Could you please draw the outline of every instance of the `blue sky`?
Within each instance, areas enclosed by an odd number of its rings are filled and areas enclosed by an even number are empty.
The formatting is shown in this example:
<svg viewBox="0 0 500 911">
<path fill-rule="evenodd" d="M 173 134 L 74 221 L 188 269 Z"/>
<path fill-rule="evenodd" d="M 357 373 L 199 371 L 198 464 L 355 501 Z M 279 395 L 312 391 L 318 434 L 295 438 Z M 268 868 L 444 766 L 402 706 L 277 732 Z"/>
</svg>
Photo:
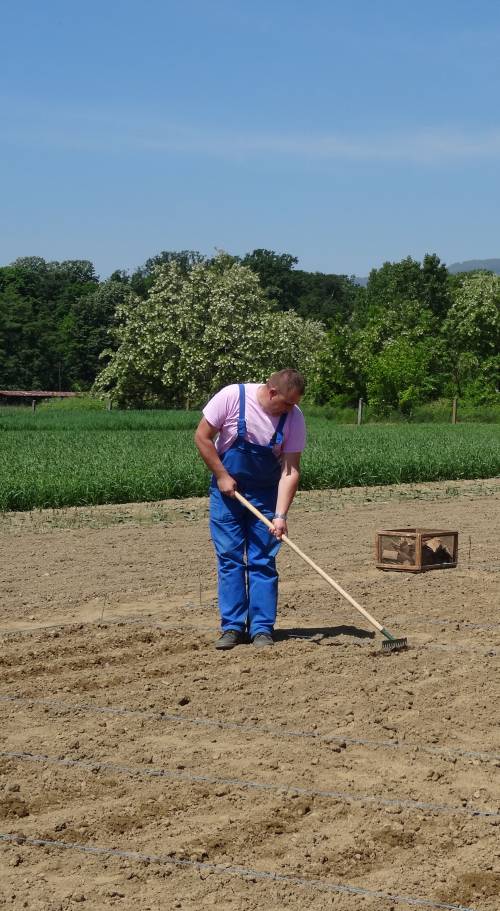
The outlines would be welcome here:
<svg viewBox="0 0 500 911">
<path fill-rule="evenodd" d="M 266 0 L 140 0 L 88 0 L 80 4 L 48 0 L 4 0 L 0 41 L 0 263 L 35 254 L 50 259 L 91 259 L 103 278 L 116 268 L 134 269 L 160 250 L 195 249 L 210 254 L 218 247 L 240 255 L 259 246 L 295 255 L 303 269 L 363 275 L 384 261 L 435 252 L 446 262 L 500 256 L 500 8 L 497 0 L 423 0 L 418 4 L 387 0 Z"/>
</svg>

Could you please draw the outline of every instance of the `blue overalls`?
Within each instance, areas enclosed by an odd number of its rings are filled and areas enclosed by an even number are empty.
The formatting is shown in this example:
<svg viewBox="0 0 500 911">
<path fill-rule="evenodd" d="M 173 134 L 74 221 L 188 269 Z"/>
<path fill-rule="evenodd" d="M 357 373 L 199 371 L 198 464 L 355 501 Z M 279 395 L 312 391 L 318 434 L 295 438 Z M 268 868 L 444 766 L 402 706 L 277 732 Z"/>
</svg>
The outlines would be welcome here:
<svg viewBox="0 0 500 911">
<path fill-rule="evenodd" d="M 248 631 L 251 639 L 258 633 L 272 633 L 277 613 L 278 577 L 276 569 L 276 556 L 281 544 L 260 520 L 234 498 L 221 494 L 213 477 L 210 492 L 210 529 L 218 564 L 218 591 L 222 630 Z M 229 475 L 237 480 L 239 491 L 265 515 L 272 520 L 276 507 L 278 486 L 281 475 L 281 466 L 272 449 L 283 442 L 283 429 L 288 413 L 281 415 L 278 425 L 269 443 L 265 446 L 251 443 L 246 440 L 245 401 L 245 386 L 239 384 L 239 419 L 236 439 L 220 458 Z"/>
</svg>

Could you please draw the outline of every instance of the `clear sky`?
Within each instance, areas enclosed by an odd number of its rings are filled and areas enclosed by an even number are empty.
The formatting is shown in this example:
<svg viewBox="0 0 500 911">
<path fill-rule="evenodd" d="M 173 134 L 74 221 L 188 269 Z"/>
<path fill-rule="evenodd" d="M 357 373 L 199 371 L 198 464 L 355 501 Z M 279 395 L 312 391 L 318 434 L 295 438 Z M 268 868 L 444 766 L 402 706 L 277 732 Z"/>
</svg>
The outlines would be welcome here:
<svg viewBox="0 0 500 911">
<path fill-rule="evenodd" d="M 500 256 L 500 3 L 496 0 L 343 0 L 84 0 L 3 0 L 0 40 L 0 264 L 31 254 L 50 259 L 91 259 L 103 278 L 116 268 L 133 269 L 161 250 L 195 249 L 211 255 L 217 247 L 239 255 L 258 247 L 295 254 L 303 269 L 363 275 L 384 261 L 435 252 L 446 262 Z"/>
</svg>

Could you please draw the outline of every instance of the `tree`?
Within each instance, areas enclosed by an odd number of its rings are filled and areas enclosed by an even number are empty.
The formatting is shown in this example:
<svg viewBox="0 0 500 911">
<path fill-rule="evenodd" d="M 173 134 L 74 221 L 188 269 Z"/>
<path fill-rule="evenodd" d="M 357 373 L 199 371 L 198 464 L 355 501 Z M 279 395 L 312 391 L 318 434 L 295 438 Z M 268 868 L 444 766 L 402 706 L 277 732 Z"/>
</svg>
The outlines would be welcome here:
<svg viewBox="0 0 500 911">
<path fill-rule="evenodd" d="M 432 378 L 431 362 L 433 355 L 432 348 L 424 341 L 415 343 L 403 337 L 387 344 L 382 351 L 371 359 L 367 372 L 367 392 L 370 403 L 378 410 L 383 410 L 387 407 L 396 407 L 407 413 L 411 412 L 412 408 L 430 396 L 435 388 Z"/>
<path fill-rule="evenodd" d="M 352 399 L 362 396 L 378 404 L 385 402 L 394 406 L 410 408 L 412 404 L 442 391 L 448 379 L 449 370 L 443 334 L 444 319 L 451 300 L 447 271 L 436 255 L 426 255 L 422 264 L 409 257 L 397 263 L 386 262 L 380 269 L 371 271 L 366 290 L 348 288 L 351 295 L 348 305 L 332 322 L 326 345 L 318 361 L 315 383 L 320 401 L 330 401 L 345 393 Z M 408 356 L 406 377 L 403 370 L 405 352 Z M 428 372 L 425 378 L 422 373 L 424 367 Z"/>
<path fill-rule="evenodd" d="M 392 311 L 397 311 L 399 302 L 409 300 L 416 301 L 433 315 L 440 318 L 444 317 L 451 302 L 449 291 L 448 274 L 446 268 L 435 254 L 426 254 L 422 264 L 410 257 L 395 263 L 385 262 L 381 268 L 372 270 L 369 277 L 366 290 L 367 318 L 388 308 Z"/>
<path fill-rule="evenodd" d="M 108 281 L 113 282 L 117 282 L 123 284 L 130 284 L 130 276 L 126 270 L 117 269 L 109 276 Z"/>
<path fill-rule="evenodd" d="M 273 370 L 283 366 L 307 367 L 323 333 L 321 327 L 294 316 L 274 313 L 263 293 L 256 274 L 222 252 L 211 261 L 195 264 L 186 274 L 175 261 L 158 266 L 154 273 L 154 283 L 146 299 L 133 304 L 126 300 L 118 309 L 119 324 L 116 330 L 118 346 L 109 363 L 97 379 L 95 387 L 100 394 L 109 394 L 121 404 L 141 406 L 148 403 L 189 407 L 200 404 L 218 389 L 237 380 L 260 381 Z"/>
<path fill-rule="evenodd" d="M 133 291 L 141 297 L 145 297 L 152 286 L 154 282 L 155 271 L 158 266 L 165 265 L 176 262 L 183 274 L 187 274 L 193 266 L 206 261 L 206 257 L 197 251 L 184 250 L 182 251 L 163 251 L 148 259 L 143 266 L 136 270 L 130 278 L 130 284 Z"/>
<path fill-rule="evenodd" d="M 453 302 L 448 314 L 444 329 L 452 365 L 452 370 L 456 391 L 463 393 L 479 401 L 488 399 L 498 391 L 500 380 L 500 277 L 488 272 L 476 272 L 462 275 L 461 280 L 455 285 L 453 293 Z"/>
<path fill-rule="evenodd" d="M 283 311 L 295 310 L 298 315 L 307 319 L 320 320 L 328 329 L 339 321 L 350 317 L 364 295 L 365 291 L 354 283 L 353 279 L 344 275 L 328 274 L 317 272 L 311 273 L 295 268 L 298 262 L 297 258 L 288 253 L 279 254 L 265 249 L 257 249 L 243 257 L 242 264 L 247 266 L 258 275 L 265 294 L 269 301 L 275 304 L 276 308 Z"/>
<path fill-rule="evenodd" d="M 364 390 L 360 383 L 360 379 L 354 365 L 353 352 L 353 344 L 354 336 L 350 326 L 337 324 L 323 337 L 321 345 L 317 349 L 311 373 L 310 393 L 315 402 L 322 405 L 337 402 L 344 404 L 355 400 Z"/>
<path fill-rule="evenodd" d="M 0 270 L 0 348 L 4 353 L 0 367 L 0 384 L 4 386 L 39 389 L 52 389 L 67 388 L 72 383 L 68 370 L 67 330 L 71 319 L 71 310 L 76 301 L 96 290 L 99 283 L 92 264 L 85 260 L 58 262 L 47 262 L 40 257 L 25 257 Z"/>
<path fill-rule="evenodd" d="M 287 253 L 279 254 L 270 250 L 259 248 L 245 255 L 241 261 L 242 265 L 246 266 L 258 275 L 261 287 L 268 300 L 275 303 L 280 310 L 292 309 L 296 301 L 297 296 L 296 291 L 294 267 L 298 262 L 297 257 Z"/>
<path fill-rule="evenodd" d="M 450 290 L 449 275 L 445 265 L 441 263 L 439 257 L 435 254 L 426 254 L 423 260 L 421 270 L 422 289 L 421 292 L 423 302 L 436 317 L 440 319 L 444 319 L 451 304 L 451 297 Z"/>
<path fill-rule="evenodd" d="M 113 351 L 116 345 L 112 329 L 117 326 L 116 311 L 127 301 L 131 307 L 138 304 L 139 300 L 131 291 L 127 283 L 110 279 L 99 285 L 93 293 L 84 295 L 74 302 L 61 327 L 61 331 L 64 337 L 65 365 L 66 375 L 70 377 L 72 388 L 89 389 L 92 385 L 102 366 L 101 355 L 104 350 Z"/>
<path fill-rule="evenodd" d="M 296 299 L 293 303 L 293 307 L 301 317 L 319 320 L 324 323 L 326 327 L 331 328 L 352 318 L 357 311 L 363 304 L 365 289 L 355 284 L 353 279 L 345 275 L 327 274 L 317 272 L 313 273 L 296 270 L 294 274 L 294 281 L 296 293 Z"/>
<path fill-rule="evenodd" d="M 37 337 L 32 304 L 31 300 L 23 296 L 15 286 L 4 286 L 0 291 L 0 387 L 10 389 L 32 389 L 37 347 Z M 0 286 L 2 277 L 0 269 Z"/>
</svg>

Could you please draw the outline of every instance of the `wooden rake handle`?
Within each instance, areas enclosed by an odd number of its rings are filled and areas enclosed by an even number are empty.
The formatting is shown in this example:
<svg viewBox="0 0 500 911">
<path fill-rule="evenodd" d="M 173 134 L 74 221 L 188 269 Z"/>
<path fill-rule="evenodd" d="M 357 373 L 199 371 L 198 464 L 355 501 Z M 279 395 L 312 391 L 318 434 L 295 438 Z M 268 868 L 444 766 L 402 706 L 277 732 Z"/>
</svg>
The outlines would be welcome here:
<svg viewBox="0 0 500 911">
<path fill-rule="evenodd" d="M 384 627 L 365 609 L 353 598 L 333 579 L 326 573 L 312 560 L 293 542 L 286 535 L 282 535 L 282 540 L 303 560 L 314 570 L 333 588 L 359 612 L 380 632 L 384 632 Z M 269 529 L 273 529 L 273 524 L 251 503 L 241 494 L 236 489 L 234 492 L 235 498 L 264 523 Z"/>
</svg>

